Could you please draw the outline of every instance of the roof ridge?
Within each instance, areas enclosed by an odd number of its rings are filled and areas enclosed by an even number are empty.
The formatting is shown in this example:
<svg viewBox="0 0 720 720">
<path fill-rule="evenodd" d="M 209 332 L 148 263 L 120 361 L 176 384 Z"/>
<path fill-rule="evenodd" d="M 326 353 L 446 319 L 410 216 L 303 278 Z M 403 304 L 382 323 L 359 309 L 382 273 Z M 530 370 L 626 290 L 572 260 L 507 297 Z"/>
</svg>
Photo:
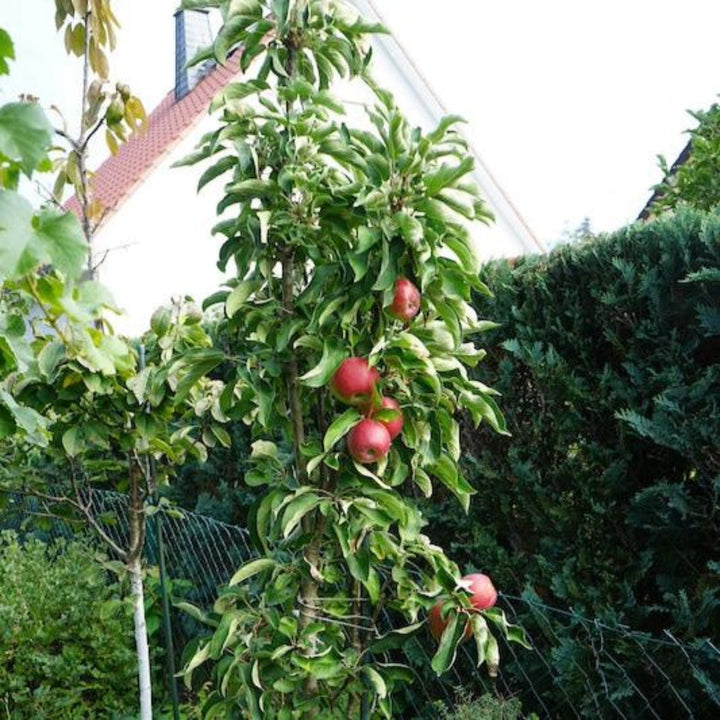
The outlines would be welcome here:
<svg viewBox="0 0 720 720">
<path fill-rule="evenodd" d="M 132 194 L 144 178 L 180 143 L 206 110 L 212 97 L 232 80 L 239 72 L 237 67 L 216 64 L 193 88 L 190 92 L 177 101 L 174 96 L 174 90 L 170 90 L 148 116 L 147 127 L 143 130 L 134 132 L 126 142 L 122 144 L 116 154 L 108 156 L 94 172 L 91 180 L 93 196 L 102 202 L 104 214 L 100 224 L 106 222 Z M 64 207 L 79 216 L 82 208 L 76 194 L 64 202 Z"/>
</svg>

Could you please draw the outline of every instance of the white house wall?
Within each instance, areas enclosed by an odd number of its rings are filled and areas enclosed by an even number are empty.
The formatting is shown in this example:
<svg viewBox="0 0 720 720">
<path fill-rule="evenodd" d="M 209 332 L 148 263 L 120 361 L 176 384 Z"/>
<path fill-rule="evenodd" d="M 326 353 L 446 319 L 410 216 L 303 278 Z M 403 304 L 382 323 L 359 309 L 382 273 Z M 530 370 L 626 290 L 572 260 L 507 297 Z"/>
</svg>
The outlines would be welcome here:
<svg viewBox="0 0 720 720">
<path fill-rule="evenodd" d="M 99 270 L 100 280 L 111 290 L 117 303 L 124 311 L 123 316 L 111 320 L 118 332 L 137 336 L 149 327 L 149 319 L 156 308 L 169 302 L 172 297 L 189 295 L 200 301 L 218 288 L 223 278 L 215 264 L 222 238 L 211 236 L 210 230 L 217 221 L 215 211 L 220 194 L 211 186 L 196 194 L 199 167 L 170 168 L 173 163 L 190 153 L 201 136 L 216 124 L 213 118 L 205 117 L 160 163 L 123 202 L 115 213 L 107 219 L 97 236 L 96 253 L 99 258 L 107 251 L 107 255 Z"/>
</svg>

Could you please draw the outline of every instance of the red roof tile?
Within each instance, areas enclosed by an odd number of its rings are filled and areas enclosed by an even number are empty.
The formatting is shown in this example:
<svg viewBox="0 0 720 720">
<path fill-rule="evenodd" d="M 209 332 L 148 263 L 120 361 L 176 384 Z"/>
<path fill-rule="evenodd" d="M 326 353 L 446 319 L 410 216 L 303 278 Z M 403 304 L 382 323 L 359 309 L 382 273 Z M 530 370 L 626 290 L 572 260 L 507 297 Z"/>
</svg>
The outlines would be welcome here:
<svg viewBox="0 0 720 720">
<path fill-rule="evenodd" d="M 238 72 L 237 67 L 216 66 L 184 97 L 176 102 L 173 89 L 149 115 L 146 130 L 132 135 L 127 142 L 121 145 L 118 153 L 107 158 L 96 171 L 92 180 L 93 196 L 102 202 L 106 219 L 130 195 L 143 179 L 183 137 L 185 133 L 208 107 L 210 101 L 218 91 L 227 85 Z M 74 194 L 65 204 L 66 209 L 80 216 L 80 203 Z"/>
</svg>

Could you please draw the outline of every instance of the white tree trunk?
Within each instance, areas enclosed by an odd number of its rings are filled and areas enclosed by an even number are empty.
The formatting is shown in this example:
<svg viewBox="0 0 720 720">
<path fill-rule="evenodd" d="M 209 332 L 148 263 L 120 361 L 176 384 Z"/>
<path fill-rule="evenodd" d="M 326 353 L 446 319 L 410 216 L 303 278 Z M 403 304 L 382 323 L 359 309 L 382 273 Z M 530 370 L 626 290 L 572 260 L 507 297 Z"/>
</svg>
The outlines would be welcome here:
<svg viewBox="0 0 720 720">
<path fill-rule="evenodd" d="M 138 662 L 138 669 L 140 704 L 140 720 L 152 720 L 152 701 L 149 651 L 144 606 L 143 584 L 140 557 L 130 562 L 129 569 L 131 584 L 131 593 L 133 597 L 133 609 L 136 650 Z"/>
</svg>

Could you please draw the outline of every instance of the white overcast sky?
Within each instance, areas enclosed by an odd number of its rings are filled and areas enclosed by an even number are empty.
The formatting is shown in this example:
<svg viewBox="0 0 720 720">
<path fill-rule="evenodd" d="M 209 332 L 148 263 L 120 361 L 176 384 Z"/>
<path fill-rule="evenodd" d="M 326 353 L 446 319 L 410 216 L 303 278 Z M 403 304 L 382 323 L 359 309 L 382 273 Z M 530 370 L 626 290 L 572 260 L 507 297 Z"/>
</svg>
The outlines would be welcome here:
<svg viewBox="0 0 720 720">
<path fill-rule="evenodd" d="M 709 0 L 493 0 L 373 0 L 389 26 L 448 108 L 470 120 L 467 131 L 482 157 L 537 235 L 549 244 L 589 216 L 594 230 L 613 230 L 634 219 L 649 195 L 649 186 L 660 178 L 655 155 L 664 153 L 672 162 L 687 140 L 683 133 L 693 122 L 685 111 L 710 106 L 720 89 L 720 56 L 718 38 L 720 3 Z M 79 61 L 68 61 L 54 27 L 52 0 L 0 0 L 0 25 L 12 34 L 18 57 L 10 81 L 0 79 L 0 101 L 6 101 L 22 90 L 39 96 L 44 104 L 68 108 L 76 107 Z M 175 0 L 114 0 L 114 7 L 123 27 L 111 65 L 115 77 L 128 82 L 150 110 L 173 85 Z"/>
</svg>

